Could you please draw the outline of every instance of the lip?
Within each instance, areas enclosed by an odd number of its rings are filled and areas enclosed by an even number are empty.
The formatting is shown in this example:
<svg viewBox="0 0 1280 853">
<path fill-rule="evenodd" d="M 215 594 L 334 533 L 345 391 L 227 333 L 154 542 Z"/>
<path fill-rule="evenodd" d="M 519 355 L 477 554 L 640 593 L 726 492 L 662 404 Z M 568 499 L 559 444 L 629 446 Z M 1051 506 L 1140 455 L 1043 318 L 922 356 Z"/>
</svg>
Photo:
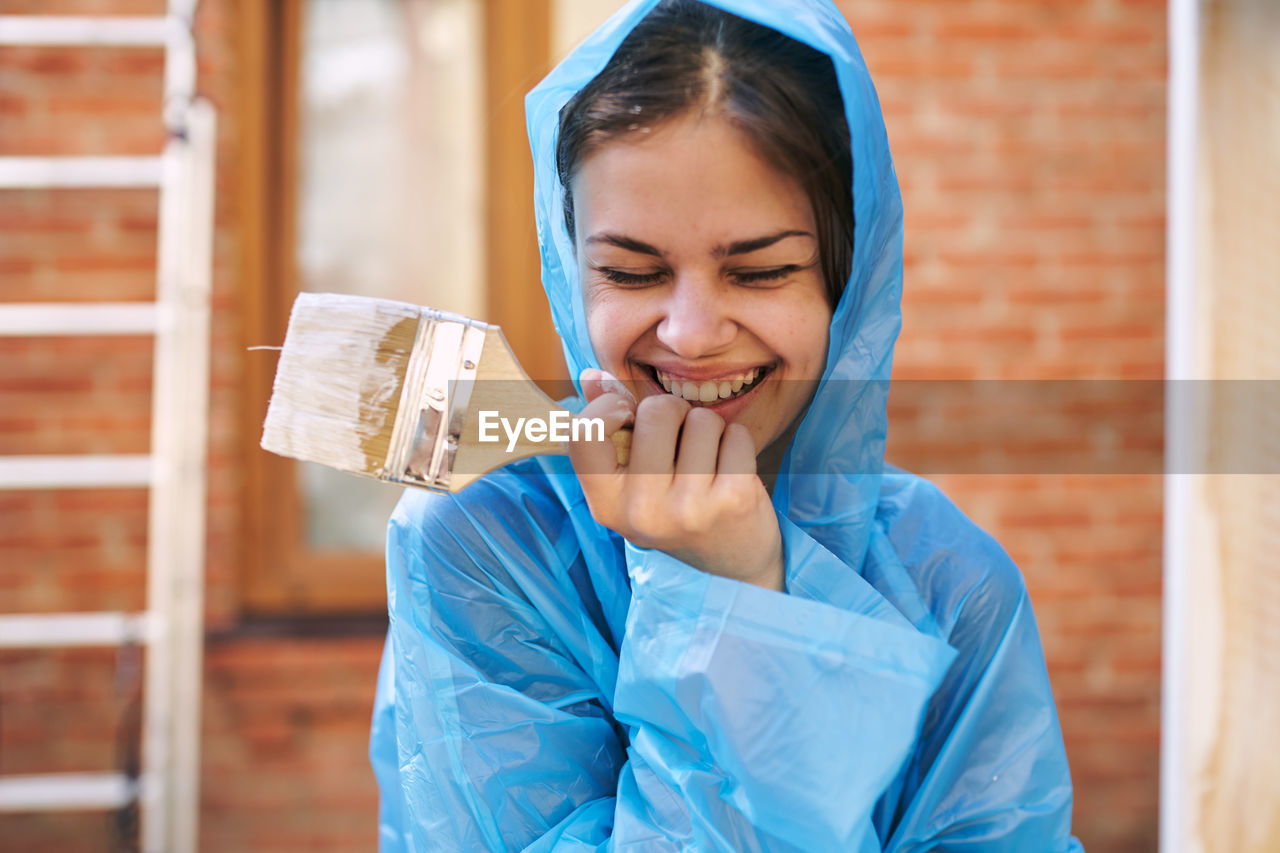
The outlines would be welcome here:
<svg viewBox="0 0 1280 853">
<path fill-rule="evenodd" d="M 698 382 L 709 380 L 717 381 L 730 378 L 757 368 L 768 370 L 776 366 L 775 362 L 752 363 L 739 366 L 729 366 L 723 365 L 708 367 L 693 367 L 685 365 L 656 363 L 635 362 L 647 371 L 656 370 L 683 380 Z"/>
<path fill-rule="evenodd" d="M 724 367 L 706 368 L 693 368 L 678 366 L 673 368 L 650 363 L 634 362 L 639 367 L 638 374 L 643 377 L 645 385 L 651 394 L 660 394 L 673 396 L 657 382 L 654 373 L 655 369 L 689 381 L 717 380 L 756 368 L 762 368 L 767 372 L 746 394 L 714 403 L 692 403 L 690 404 L 716 412 L 727 422 L 731 422 L 747 408 L 751 405 L 760 389 L 770 381 L 771 375 L 777 367 L 777 362 L 758 364 L 728 371 Z"/>
</svg>

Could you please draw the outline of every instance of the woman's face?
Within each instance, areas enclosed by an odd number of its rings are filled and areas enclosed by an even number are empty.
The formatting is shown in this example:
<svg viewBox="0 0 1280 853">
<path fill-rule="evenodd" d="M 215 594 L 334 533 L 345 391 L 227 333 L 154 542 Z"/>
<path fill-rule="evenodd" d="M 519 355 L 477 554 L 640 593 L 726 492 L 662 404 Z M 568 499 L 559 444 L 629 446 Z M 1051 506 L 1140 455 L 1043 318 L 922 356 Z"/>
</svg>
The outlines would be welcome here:
<svg viewBox="0 0 1280 853">
<path fill-rule="evenodd" d="M 759 453 L 779 438 L 805 409 L 825 366 L 831 310 L 825 295 L 815 223 L 809 200 L 798 183 L 760 158 L 736 129 L 722 118 L 689 115 L 605 144 L 584 159 L 573 181 L 577 253 L 591 344 L 602 368 L 624 381 L 639 397 L 673 393 L 748 427 Z"/>
</svg>

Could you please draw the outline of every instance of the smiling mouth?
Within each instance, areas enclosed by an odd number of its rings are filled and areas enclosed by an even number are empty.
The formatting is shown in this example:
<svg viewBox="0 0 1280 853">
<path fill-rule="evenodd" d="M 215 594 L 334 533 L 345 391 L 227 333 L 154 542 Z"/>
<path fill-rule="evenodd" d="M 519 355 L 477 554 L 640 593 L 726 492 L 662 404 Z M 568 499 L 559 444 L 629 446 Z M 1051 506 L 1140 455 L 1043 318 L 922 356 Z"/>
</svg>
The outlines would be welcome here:
<svg viewBox="0 0 1280 853">
<path fill-rule="evenodd" d="M 760 384 L 766 376 L 772 372 L 772 366 L 757 367 L 738 374 L 711 380 L 685 380 L 659 370 L 653 366 L 645 365 L 654 381 L 668 393 L 678 396 L 695 405 L 712 405 L 741 397 L 747 394 Z"/>
</svg>

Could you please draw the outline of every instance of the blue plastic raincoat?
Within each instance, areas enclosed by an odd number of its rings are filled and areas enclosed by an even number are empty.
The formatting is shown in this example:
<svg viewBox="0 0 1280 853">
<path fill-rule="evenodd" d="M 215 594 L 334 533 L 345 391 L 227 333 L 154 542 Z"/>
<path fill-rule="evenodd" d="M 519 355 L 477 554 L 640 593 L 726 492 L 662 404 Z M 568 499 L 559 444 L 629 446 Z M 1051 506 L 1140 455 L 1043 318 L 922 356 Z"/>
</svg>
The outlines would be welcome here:
<svg viewBox="0 0 1280 853">
<path fill-rule="evenodd" d="M 926 482 L 883 466 L 886 384 L 840 381 L 887 378 L 900 320 L 902 208 L 877 97 L 848 25 L 827 0 L 715 0 L 714 4 L 783 32 L 832 56 L 852 137 L 856 226 L 853 274 L 832 319 L 825 377 L 789 448 L 773 498 L 783 536 L 786 594 L 703 573 L 663 553 L 635 547 L 593 520 L 565 456 L 514 463 L 452 496 L 409 490 L 391 520 L 387 549 L 390 628 L 374 716 L 370 753 L 382 791 L 382 850 L 981 851 L 1019 853 L 1079 850 L 1069 831 L 1072 796 L 1067 763 L 1034 618 L 1020 574 L 1002 549 Z M 536 210 L 544 283 L 572 374 L 594 365 L 554 161 L 559 108 L 604 66 L 623 37 L 658 1 L 639 0 L 619 11 L 527 97 L 528 124 L 536 170 Z"/>
</svg>

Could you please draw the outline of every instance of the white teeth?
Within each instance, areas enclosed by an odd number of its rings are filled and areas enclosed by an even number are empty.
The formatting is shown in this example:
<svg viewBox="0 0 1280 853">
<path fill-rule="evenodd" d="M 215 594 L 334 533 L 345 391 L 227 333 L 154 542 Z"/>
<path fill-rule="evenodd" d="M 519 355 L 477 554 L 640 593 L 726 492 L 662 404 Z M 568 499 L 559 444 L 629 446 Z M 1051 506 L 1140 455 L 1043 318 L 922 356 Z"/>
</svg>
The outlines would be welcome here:
<svg viewBox="0 0 1280 853">
<path fill-rule="evenodd" d="M 717 380 L 686 381 L 657 370 L 655 374 L 659 383 L 667 392 L 691 402 L 711 403 L 721 399 L 728 398 L 755 382 L 762 372 L 761 368 L 754 368 L 743 373 Z"/>
</svg>

